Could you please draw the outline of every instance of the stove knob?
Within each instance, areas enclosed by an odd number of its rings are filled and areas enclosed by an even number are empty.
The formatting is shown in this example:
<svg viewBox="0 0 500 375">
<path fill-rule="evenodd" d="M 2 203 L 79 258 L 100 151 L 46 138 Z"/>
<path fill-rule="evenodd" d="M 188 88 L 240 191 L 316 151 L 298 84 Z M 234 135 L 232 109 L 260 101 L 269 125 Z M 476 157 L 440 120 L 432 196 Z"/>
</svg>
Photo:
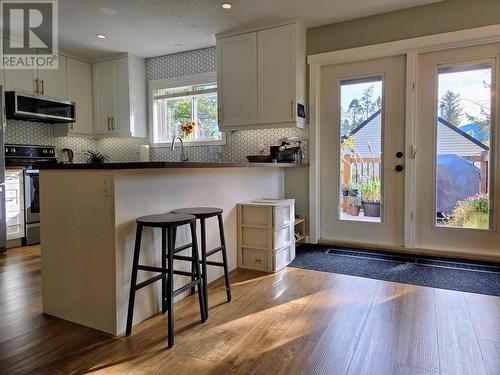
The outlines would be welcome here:
<svg viewBox="0 0 500 375">
<path fill-rule="evenodd" d="M 10 150 L 13 154 L 14 152 L 15 154 L 16 150 L 15 148 L 11 148 Z"/>
<path fill-rule="evenodd" d="M 47 149 L 43 149 L 42 153 L 45 154 L 47 154 Z"/>
<path fill-rule="evenodd" d="M 50 150 L 49 152 L 51 155 L 54 154 L 54 150 Z"/>
<path fill-rule="evenodd" d="M 6 146 L 5 151 L 7 154 L 9 151 L 9 150 Z"/>
</svg>

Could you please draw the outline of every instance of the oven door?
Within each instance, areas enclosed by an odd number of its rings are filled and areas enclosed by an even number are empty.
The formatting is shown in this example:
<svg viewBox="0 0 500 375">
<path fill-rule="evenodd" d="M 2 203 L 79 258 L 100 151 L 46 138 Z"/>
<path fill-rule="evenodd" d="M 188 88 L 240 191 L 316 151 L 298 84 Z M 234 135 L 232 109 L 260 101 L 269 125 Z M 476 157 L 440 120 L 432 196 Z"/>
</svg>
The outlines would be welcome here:
<svg viewBox="0 0 500 375">
<path fill-rule="evenodd" d="M 25 189 L 25 215 L 27 224 L 34 223 L 38 223 L 40 220 L 39 178 L 39 170 L 25 170 L 25 177 L 24 181 Z"/>
</svg>

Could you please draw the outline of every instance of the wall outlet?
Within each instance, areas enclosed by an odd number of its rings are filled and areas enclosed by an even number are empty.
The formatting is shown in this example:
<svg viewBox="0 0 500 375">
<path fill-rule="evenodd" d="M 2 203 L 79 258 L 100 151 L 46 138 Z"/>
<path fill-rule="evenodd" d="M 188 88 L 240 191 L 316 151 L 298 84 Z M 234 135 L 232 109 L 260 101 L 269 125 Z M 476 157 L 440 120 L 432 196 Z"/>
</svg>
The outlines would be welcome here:
<svg viewBox="0 0 500 375">
<path fill-rule="evenodd" d="M 111 176 L 107 175 L 103 175 L 101 178 L 101 192 L 103 197 L 107 197 L 111 196 Z"/>
</svg>

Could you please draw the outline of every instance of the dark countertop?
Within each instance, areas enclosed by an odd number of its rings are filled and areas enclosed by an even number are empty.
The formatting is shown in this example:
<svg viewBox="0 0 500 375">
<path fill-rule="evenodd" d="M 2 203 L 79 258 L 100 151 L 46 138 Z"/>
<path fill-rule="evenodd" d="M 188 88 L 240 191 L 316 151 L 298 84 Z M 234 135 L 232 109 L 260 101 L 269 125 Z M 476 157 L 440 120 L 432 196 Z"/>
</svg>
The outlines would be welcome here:
<svg viewBox="0 0 500 375">
<path fill-rule="evenodd" d="M 42 165 L 37 165 L 36 168 L 42 170 L 97 170 L 104 169 L 108 170 L 117 169 L 158 169 L 181 168 L 242 168 L 246 167 L 281 168 L 294 168 L 307 167 L 309 164 L 281 163 L 217 163 L 195 162 L 172 162 L 154 161 L 152 162 L 125 162 L 115 163 L 93 164 L 64 164 Z"/>
</svg>

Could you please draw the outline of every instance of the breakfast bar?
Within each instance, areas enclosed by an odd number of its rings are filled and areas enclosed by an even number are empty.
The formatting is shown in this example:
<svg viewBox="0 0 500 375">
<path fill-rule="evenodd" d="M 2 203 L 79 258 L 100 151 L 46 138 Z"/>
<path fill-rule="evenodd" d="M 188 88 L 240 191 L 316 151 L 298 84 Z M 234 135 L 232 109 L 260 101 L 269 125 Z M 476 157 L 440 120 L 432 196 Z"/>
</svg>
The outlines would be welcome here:
<svg viewBox="0 0 500 375">
<path fill-rule="evenodd" d="M 140 216 L 169 212 L 180 207 L 211 206 L 223 208 L 229 270 L 235 269 L 237 264 L 237 203 L 261 197 L 282 198 L 285 194 L 285 169 L 304 167 L 298 164 L 248 163 L 202 163 L 136 162 L 130 163 L 52 165 L 44 167 L 40 174 L 40 192 L 41 215 L 43 312 L 115 335 L 121 335 L 125 330 L 135 231 L 135 219 Z M 159 282 L 137 292 L 133 324 L 136 324 L 160 311 L 161 303 Z M 161 234 L 153 229 L 144 229 L 140 263 L 155 265 L 161 264 L 160 254 Z M 207 222 L 207 244 L 210 249 L 219 245 L 217 222 Z M 176 245 L 181 246 L 189 242 L 188 228 L 179 228 Z M 223 269 L 210 267 L 207 274 L 209 282 L 223 276 Z M 183 275 L 174 282 L 184 283 Z M 152 277 L 146 271 L 142 278 Z M 175 266 L 182 269 L 182 263 Z"/>
</svg>

